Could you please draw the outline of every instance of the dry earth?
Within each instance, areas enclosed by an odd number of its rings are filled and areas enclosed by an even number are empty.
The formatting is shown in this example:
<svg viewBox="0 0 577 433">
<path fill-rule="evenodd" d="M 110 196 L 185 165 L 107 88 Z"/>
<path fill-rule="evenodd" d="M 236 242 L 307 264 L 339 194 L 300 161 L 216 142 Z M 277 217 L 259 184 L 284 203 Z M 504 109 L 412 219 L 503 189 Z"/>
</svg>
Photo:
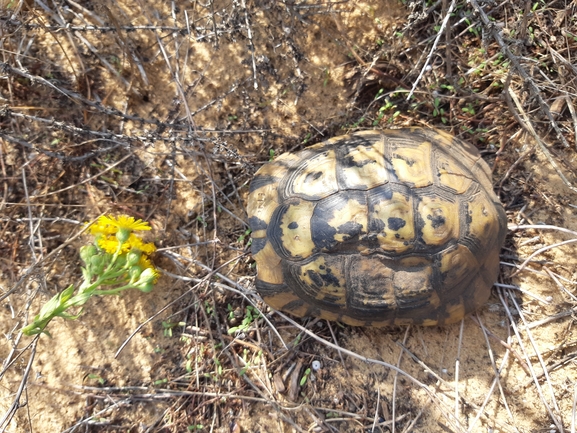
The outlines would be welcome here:
<svg viewBox="0 0 577 433">
<path fill-rule="evenodd" d="M 410 104 L 405 98 L 424 65 L 449 2 L 405 5 L 393 0 L 333 2 L 214 1 L 210 2 L 73 1 L 4 1 L 1 26 L 0 137 L 2 196 L 0 207 L 0 286 L 3 371 L 0 375 L 0 430 L 10 432 L 172 432 L 195 431 L 240 432 L 462 432 L 574 432 L 577 377 L 574 322 L 577 257 L 576 242 L 554 245 L 577 237 L 577 193 L 558 176 L 560 172 L 575 186 L 577 164 L 571 98 L 575 99 L 575 71 L 569 65 L 576 54 L 575 4 L 535 2 L 525 16 L 512 4 L 490 9 L 506 37 L 529 31 L 524 63 L 549 103 L 566 96 L 556 119 L 571 147 L 564 147 L 539 108 L 528 84 L 505 58 L 469 2 L 456 2 L 448 40 L 443 36 Z M 494 168 L 495 186 L 506 207 L 511 225 L 545 224 L 542 229 L 512 228 L 502 253 L 502 275 L 487 306 L 460 325 L 437 328 L 366 329 L 310 320 L 292 322 L 268 309 L 253 291 L 255 268 L 250 258 L 244 205 L 251 175 L 271 157 L 351 130 L 405 125 L 439 126 L 478 145 Z M 81 278 L 78 248 L 88 241 L 82 225 L 104 213 L 126 213 L 152 222 L 151 239 L 159 248 L 154 261 L 164 272 L 153 292 L 92 299 L 77 321 L 53 320 L 48 335 L 33 341 L 18 332 L 50 297 Z M 511 114 L 521 106 L 545 143 L 542 148 Z M 249 321 L 250 305 L 256 305 L 266 317 Z M 545 246 L 556 246 L 537 255 L 517 273 L 524 260 Z M 548 65 L 549 83 L 538 73 L 538 62 Z M 510 92 L 520 97 L 520 106 L 502 96 Z M 245 320 L 248 325 L 237 333 L 228 331 Z"/>
</svg>

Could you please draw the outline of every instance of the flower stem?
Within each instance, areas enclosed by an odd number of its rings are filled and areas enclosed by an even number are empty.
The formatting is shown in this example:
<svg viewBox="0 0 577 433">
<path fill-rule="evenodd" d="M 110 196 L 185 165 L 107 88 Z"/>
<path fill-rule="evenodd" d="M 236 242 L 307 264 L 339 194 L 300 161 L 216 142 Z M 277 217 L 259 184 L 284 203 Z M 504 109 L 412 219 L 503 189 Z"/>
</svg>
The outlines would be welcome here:
<svg viewBox="0 0 577 433">
<path fill-rule="evenodd" d="M 80 256 L 85 265 L 82 269 L 83 281 L 77 289 L 73 284 L 51 298 L 42 308 L 29 325 L 25 326 L 22 330 L 24 334 L 29 336 L 43 333 L 50 334 L 44 329 L 54 317 L 61 317 L 67 319 L 75 319 L 79 317 L 85 303 L 94 295 L 116 295 L 127 289 L 138 289 L 144 292 L 149 292 L 153 287 L 158 277 L 158 272 L 150 262 L 148 255 L 156 250 L 154 243 L 146 243 L 133 231 L 143 231 L 150 230 L 150 225 L 146 222 L 124 215 L 118 217 L 101 216 L 96 223 L 92 224 L 90 229 L 95 238 L 93 245 L 83 246 L 80 250 Z M 81 307 L 75 314 L 69 313 L 65 310 L 75 307 Z M 98 290 L 102 287 L 117 286 L 104 290 Z"/>
</svg>

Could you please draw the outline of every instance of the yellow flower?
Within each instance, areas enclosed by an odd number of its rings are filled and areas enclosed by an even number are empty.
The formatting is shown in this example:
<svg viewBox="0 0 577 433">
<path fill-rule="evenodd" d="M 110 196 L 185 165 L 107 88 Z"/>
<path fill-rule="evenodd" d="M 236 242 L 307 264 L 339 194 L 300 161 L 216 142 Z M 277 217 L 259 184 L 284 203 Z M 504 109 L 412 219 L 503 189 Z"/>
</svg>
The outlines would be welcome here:
<svg viewBox="0 0 577 433">
<path fill-rule="evenodd" d="M 135 218 L 130 216 L 124 215 L 119 215 L 118 217 L 108 216 L 101 216 L 98 220 L 98 224 L 102 226 L 112 227 L 115 228 L 114 233 L 121 229 L 133 231 L 144 231 L 151 230 L 149 223 L 141 220 L 142 219 L 135 220 Z"/>
<path fill-rule="evenodd" d="M 143 254 L 140 258 L 139 262 L 138 264 L 143 271 L 147 269 L 151 269 L 152 273 L 153 271 L 154 278 L 152 282 L 154 284 L 157 280 L 160 275 L 160 273 L 154 266 L 150 260 L 147 256 Z"/>
<path fill-rule="evenodd" d="M 102 234 L 107 235 L 116 233 L 117 229 L 115 227 L 101 224 L 99 220 L 97 222 L 90 225 L 90 230 L 91 234 L 96 236 Z"/>
<path fill-rule="evenodd" d="M 128 252 L 133 249 L 136 249 L 145 254 L 150 254 L 156 251 L 156 246 L 152 243 L 144 243 L 141 238 L 131 233 L 127 241 L 122 243 L 121 246 L 120 253 L 123 254 Z M 109 254 L 116 254 L 120 242 L 116 236 L 112 235 L 101 235 L 97 240 L 98 246 Z"/>
<path fill-rule="evenodd" d="M 152 243 L 147 243 L 143 242 L 141 238 L 133 234 L 130 234 L 130 235 L 127 242 L 131 247 L 139 250 L 146 254 L 150 254 L 156 251 L 156 246 Z"/>
<path fill-rule="evenodd" d="M 138 265 L 142 270 L 150 268 L 155 270 L 154 266 L 148 256 L 144 255 L 142 255 L 139 260 Z"/>
<path fill-rule="evenodd" d="M 115 236 L 102 236 L 97 239 L 97 243 L 99 247 L 105 251 L 110 254 L 115 254 L 118 249 L 119 242 Z M 129 247 L 127 243 L 122 245 L 121 252 L 128 252 Z M 127 249 L 124 251 L 122 250 Z M 125 247 L 126 244 L 126 248 Z"/>
</svg>

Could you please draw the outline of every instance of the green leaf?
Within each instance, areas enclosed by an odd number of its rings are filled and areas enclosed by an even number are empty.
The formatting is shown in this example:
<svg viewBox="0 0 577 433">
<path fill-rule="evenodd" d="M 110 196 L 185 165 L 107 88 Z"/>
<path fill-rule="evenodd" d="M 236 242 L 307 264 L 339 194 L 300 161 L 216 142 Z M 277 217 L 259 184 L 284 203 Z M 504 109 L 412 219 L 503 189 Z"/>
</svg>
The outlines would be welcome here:
<svg viewBox="0 0 577 433">
<path fill-rule="evenodd" d="M 300 386 L 304 386 L 302 385 L 306 384 L 308 378 L 311 372 L 311 369 L 309 368 L 307 368 L 300 382 Z"/>
<path fill-rule="evenodd" d="M 60 297 L 61 302 L 60 303 L 62 304 L 67 301 L 71 298 L 75 290 L 74 285 L 71 285 L 61 292 Z"/>
<path fill-rule="evenodd" d="M 70 320 L 75 320 L 79 318 L 82 312 L 82 309 L 78 314 L 74 315 L 66 312 L 64 311 L 59 314 L 58 313 L 58 317 L 62 317 L 62 318 Z"/>
</svg>

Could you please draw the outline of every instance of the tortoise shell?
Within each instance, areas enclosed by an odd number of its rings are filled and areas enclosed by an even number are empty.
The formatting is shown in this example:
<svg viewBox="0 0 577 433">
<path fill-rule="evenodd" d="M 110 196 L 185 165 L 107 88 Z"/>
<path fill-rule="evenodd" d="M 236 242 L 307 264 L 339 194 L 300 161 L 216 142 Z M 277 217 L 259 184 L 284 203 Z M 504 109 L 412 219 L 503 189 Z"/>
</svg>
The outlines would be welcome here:
<svg viewBox="0 0 577 433">
<path fill-rule="evenodd" d="M 407 324 L 436 325 L 456 322 L 485 303 L 499 272 L 499 253 L 506 234 L 506 214 L 492 188 L 491 172 L 475 147 L 442 131 L 415 127 L 389 131 L 365 131 L 331 139 L 296 153 L 286 153 L 258 170 L 250 186 L 247 209 L 252 235 L 252 253 L 257 265 L 256 289 L 271 307 L 302 317 L 313 316 L 359 326 L 382 326 Z"/>
</svg>

